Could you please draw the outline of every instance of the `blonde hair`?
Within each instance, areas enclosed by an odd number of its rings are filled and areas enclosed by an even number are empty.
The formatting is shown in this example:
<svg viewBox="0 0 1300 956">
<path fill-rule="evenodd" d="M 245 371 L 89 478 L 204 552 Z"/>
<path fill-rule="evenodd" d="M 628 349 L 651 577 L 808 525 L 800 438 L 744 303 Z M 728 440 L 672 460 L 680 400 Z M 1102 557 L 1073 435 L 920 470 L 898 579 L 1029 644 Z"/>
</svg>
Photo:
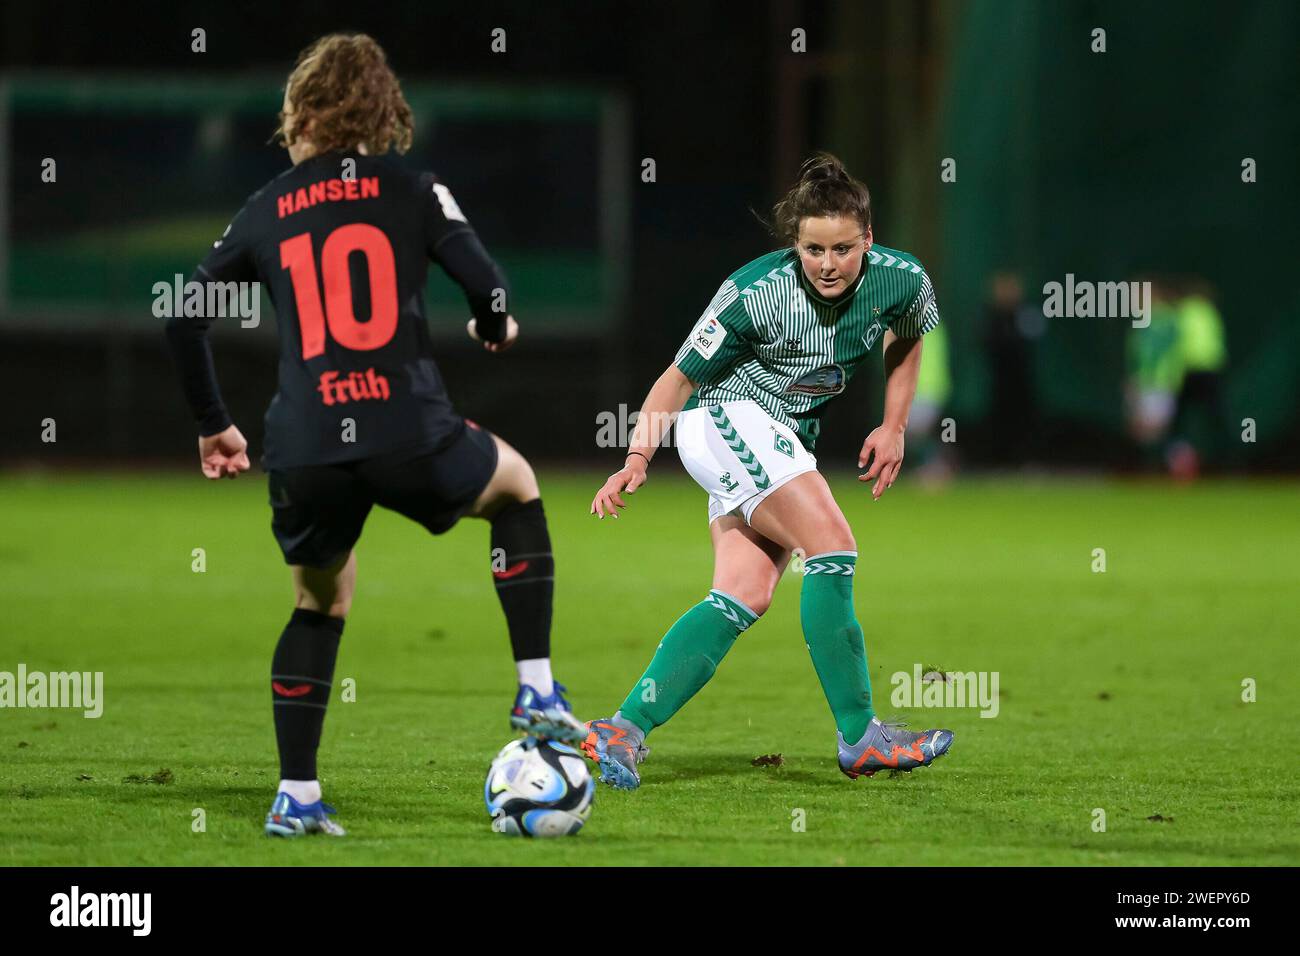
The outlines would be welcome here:
<svg viewBox="0 0 1300 956">
<path fill-rule="evenodd" d="M 381 46 L 366 34 L 330 34 L 315 41 L 300 53 L 285 88 L 292 111 L 292 131 L 286 131 L 284 110 L 280 112 L 276 140 L 286 147 L 301 139 L 309 139 L 318 152 L 355 149 L 360 143 L 371 156 L 385 153 L 391 148 L 402 154 L 410 148 L 413 132 L 412 113 Z"/>
</svg>

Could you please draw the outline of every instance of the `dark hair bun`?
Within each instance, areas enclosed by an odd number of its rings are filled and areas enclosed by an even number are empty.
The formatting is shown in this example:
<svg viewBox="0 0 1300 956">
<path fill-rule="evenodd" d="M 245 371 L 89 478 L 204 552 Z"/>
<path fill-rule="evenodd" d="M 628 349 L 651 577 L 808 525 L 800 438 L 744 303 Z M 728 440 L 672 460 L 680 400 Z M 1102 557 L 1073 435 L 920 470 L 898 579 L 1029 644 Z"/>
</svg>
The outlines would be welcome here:
<svg viewBox="0 0 1300 956">
<path fill-rule="evenodd" d="M 819 152 L 805 160 L 801 168 L 801 181 L 805 183 L 820 181 L 846 181 L 850 178 L 842 162 L 832 154 L 824 152 Z"/>
<path fill-rule="evenodd" d="M 870 195 L 866 186 L 851 176 L 838 158 L 828 152 L 818 152 L 805 160 L 801 167 L 799 180 L 773 208 L 769 227 L 776 236 L 785 242 L 795 242 L 801 221 L 806 217 L 847 216 L 858 220 L 865 232 L 871 225 Z"/>
</svg>

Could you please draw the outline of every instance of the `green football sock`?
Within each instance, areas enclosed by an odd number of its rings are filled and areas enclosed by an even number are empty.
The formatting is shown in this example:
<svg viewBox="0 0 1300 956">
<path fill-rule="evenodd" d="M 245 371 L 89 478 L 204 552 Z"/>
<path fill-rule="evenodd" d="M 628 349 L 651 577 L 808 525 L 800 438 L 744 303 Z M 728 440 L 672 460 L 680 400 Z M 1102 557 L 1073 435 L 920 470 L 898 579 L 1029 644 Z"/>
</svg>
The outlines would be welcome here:
<svg viewBox="0 0 1300 956">
<path fill-rule="evenodd" d="M 670 719 L 713 675 L 718 665 L 740 634 L 757 620 L 757 616 L 745 605 L 723 592 L 711 589 L 709 597 L 683 614 L 664 636 L 646 671 L 620 707 L 619 714 L 646 733 Z"/>
<path fill-rule="evenodd" d="M 857 556 L 855 552 L 830 552 L 806 558 L 801 596 L 801 623 L 814 666 L 839 731 L 849 744 L 860 741 L 874 715 L 863 635 L 854 610 L 852 591 Z"/>
</svg>

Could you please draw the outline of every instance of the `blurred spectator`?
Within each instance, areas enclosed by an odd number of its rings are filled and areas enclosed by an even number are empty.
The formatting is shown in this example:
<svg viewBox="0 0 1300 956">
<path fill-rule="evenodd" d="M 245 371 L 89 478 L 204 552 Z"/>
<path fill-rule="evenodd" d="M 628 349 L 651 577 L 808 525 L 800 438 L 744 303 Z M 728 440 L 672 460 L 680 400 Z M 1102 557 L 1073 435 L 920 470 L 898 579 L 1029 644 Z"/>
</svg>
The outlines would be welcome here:
<svg viewBox="0 0 1300 956">
<path fill-rule="evenodd" d="M 1223 321 L 1213 302 L 1208 284 L 1198 278 L 1185 278 L 1176 283 L 1178 298 L 1176 303 L 1179 347 L 1184 370 L 1182 385 L 1179 391 L 1171 444 L 1168 455 L 1172 472 L 1181 477 L 1195 477 L 1204 461 L 1217 459 L 1228 431 L 1228 419 L 1223 397 L 1223 371 L 1227 361 Z"/>
<path fill-rule="evenodd" d="M 994 460 L 1014 465 L 1025 463 L 1040 429 L 1034 375 L 1034 343 L 1044 332 L 1046 324 L 1041 308 L 1027 304 L 1024 298 L 1023 284 L 1018 274 L 1002 270 L 991 277 L 984 312 L 985 346 L 992 374 L 990 421 L 1002 423 L 1018 423 L 1018 426 L 1002 426 L 992 429 L 990 453 Z"/>
<path fill-rule="evenodd" d="M 1159 277 L 1151 279 L 1151 321 L 1148 327 L 1131 329 L 1128 345 L 1129 376 L 1126 392 L 1131 435 L 1142 449 L 1148 467 L 1166 469 L 1175 477 L 1187 481 L 1196 477 L 1206 456 L 1215 452 L 1226 433 L 1226 417 L 1222 396 L 1222 372 L 1226 363 L 1223 324 L 1205 283 L 1199 279 Z"/>
<path fill-rule="evenodd" d="M 919 465 L 919 475 L 923 484 L 930 485 L 944 484 L 954 471 L 954 462 L 948 445 L 942 441 L 941 431 L 936 426 L 952 392 L 952 386 L 946 326 L 941 324 L 925 337 L 915 396 L 912 404 L 905 436 L 909 455 L 914 455 Z"/>
<path fill-rule="evenodd" d="M 1150 278 L 1150 322 L 1145 326 L 1131 326 L 1127 346 L 1128 378 L 1126 384 L 1126 401 L 1130 433 L 1143 452 L 1144 465 L 1153 469 L 1161 467 L 1165 441 L 1174 416 L 1178 392 L 1182 384 L 1183 370 L 1178 344 L 1178 318 L 1169 284 L 1163 278 Z"/>
</svg>

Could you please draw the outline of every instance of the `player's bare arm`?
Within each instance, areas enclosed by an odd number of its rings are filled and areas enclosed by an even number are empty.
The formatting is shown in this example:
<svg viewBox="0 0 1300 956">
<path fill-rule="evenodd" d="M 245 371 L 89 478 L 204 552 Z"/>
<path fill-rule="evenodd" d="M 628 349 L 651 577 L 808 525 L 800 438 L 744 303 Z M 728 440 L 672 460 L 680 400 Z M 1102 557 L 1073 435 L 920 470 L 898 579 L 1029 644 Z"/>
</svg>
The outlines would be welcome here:
<svg viewBox="0 0 1300 956">
<path fill-rule="evenodd" d="M 886 329 L 882 339 L 885 369 L 885 406 L 882 424 L 868 435 L 859 454 L 858 468 L 866 468 L 869 460 L 872 467 L 859 477 L 860 482 L 876 479 L 872 489 L 873 500 L 878 499 L 897 479 L 904 455 L 904 438 L 910 407 L 915 394 L 922 353 L 922 338 L 903 338 Z"/>
<path fill-rule="evenodd" d="M 590 512 L 602 519 L 607 514 L 618 517 L 616 509 L 627 507 L 620 493 L 633 494 L 646 480 L 647 469 L 664 436 L 696 386 L 676 365 L 670 365 L 651 388 L 641 408 L 630 444 L 624 467 L 608 478 L 593 500 Z"/>
</svg>

